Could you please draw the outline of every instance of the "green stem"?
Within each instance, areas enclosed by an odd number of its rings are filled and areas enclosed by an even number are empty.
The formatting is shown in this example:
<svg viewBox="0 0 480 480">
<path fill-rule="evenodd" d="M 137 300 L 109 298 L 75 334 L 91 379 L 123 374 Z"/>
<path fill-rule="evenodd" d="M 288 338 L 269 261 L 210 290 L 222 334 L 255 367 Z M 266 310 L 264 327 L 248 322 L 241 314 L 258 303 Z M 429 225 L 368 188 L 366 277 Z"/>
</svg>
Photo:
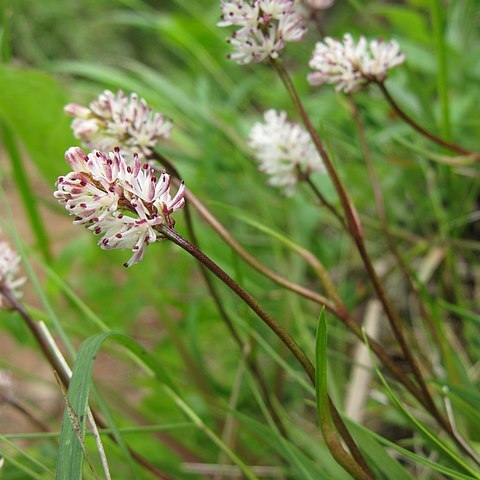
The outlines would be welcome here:
<svg viewBox="0 0 480 480">
<path fill-rule="evenodd" d="M 310 175 L 306 175 L 305 180 L 312 190 L 322 205 L 326 207 L 336 218 L 348 233 L 348 227 L 344 219 L 338 211 L 331 203 L 327 201 L 323 195 L 312 180 Z"/>
<path fill-rule="evenodd" d="M 444 37 L 444 24 L 442 10 L 448 7 L 441 6 L 441 0 L 430 0 L 430 7 L 432 19 L 432 28 L 437 58 L 438 69 L 437 78 L 437 85 L 441 109 L 441 122 L 440 127 L 443 136 L 448 139 L 451 137 L 450 112 L 448 93 L 448 76 L 446 52 Z"/>
</svg>

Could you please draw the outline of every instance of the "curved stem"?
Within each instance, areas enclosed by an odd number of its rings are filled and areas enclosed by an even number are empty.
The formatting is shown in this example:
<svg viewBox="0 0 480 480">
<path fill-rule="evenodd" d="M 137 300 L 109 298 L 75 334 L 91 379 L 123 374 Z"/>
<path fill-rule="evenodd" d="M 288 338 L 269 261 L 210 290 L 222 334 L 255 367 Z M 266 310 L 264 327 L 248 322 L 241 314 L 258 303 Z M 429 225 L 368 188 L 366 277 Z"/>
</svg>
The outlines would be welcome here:
<svg viewBox="0 0 480 480">
<path fill-rule="evenodd" d="M 275 273 L 259 262 L 234 239 L 227 230 L 191 191 L 185 188 L 185 194 L 187 199 L 204 219 L 235 252 L 257 271 L 278 284 L 324 307 L 344 323 L 346 327 L 352 331 L 359 340 L 364 341 L 362 330 L 343 305 L 343 301 L 338 297 L 335 301 L 335 295 L 331 297 L 335 304 L 314 292 L 288 280 Z M 390 372 L 397 381 L 404 385 L 411 394 L 418 399 L 422 396 L 418 388 L 410 379 L 397 365 L 380 344 L 372 338 L 368 337 L 369 344 L 372 350 Z M 175 181 L 179 184 L 179 180 L 175 180 L 175 169 L 169 160 L 155 152 L 155 158 L 163 164 L 172 172 Z M 308 262 L 318 274 L 317 267 L 312 254 L 308 255 L 304 252 L 297 251 Z"/>
<path fill-rule="evenodd" d="M 302 366 L 312 382 L 315 382 L 315 370 L 313 365 L 301 348 L 276 320 L 275 320 L 258 304 L 254 298 L 241 287 L 225 272 L 208 257 L 174 230 L 163 224 L 158 226 L 158 230 L 167 238 L 198 260 L 249 306 L 254 313 L 275 333 L 296 358 Z"/>
<path fill-rule="evenodd" d="M 386 215 L 384 199 L 374 166 L 370 148 L 367 141 L 361 115 L 358 106 L 351 95 L 350 102 L 353 118 L 357 128 L 361 147 L 366 163 L 374 193 L 376 208 L 387 242 L 389 248 L 396 260 L 404 276 L 411 291 L 414 295 L 419 306 L 421 314 L 426 322 L 439 351 L 442 352 L 444 359 L 448 357 L 447 349 L 435 325 L 435 322 L 427 308 L 423 299 L 413 279 L 410 271 L 403 259 L 397 247 L 389 226 Z M 456 443 L 473 458 L 479 464 L 479 457 L 458 433 L 452 427 L 452 432 L 455 436 Z M 451 426 L 451 422 L 449 422 L 449 427 Z"/>
<path fill-rule="evenodd" d="M 241 338 L 227 312 L 209 274 L 208 270 L 200 261 L 198 263 L 202 276 L 220 315 L 232 337 L 242 353 L 248 349 L 249 353 L 246 357 L 246 363 L 247 367 L 257 381 L 267 408 L 271 416 L 277 427 L 284 437 L 287 437 L 287 433 L 280 418 L 277 413 L 273 405 L 267 383 L 253 356 L 253 351 Z M 189 203 L 190 202 L 186 202 L 184 207 L 187 230 L 194 245 L 198 247 L 199 243 L 194 228 Z M 153 157 L 157 160 L 166 168 L 168 173 L 180 182 L 182 178 L 173 164 L 165 157 L 155 152 Z"/>
<path fill-rule="evenodd" d="M 345 220 L 334 206 L 326 200 L 324 196 L 313 182 L 310 175 L 305 175 L 305 180 L 312 190 L 315 195 L 323 206 L 325 206 L 337 219 L 341 224 L 348 233 L 348 227 Z"/>
<path fill-rule="evenodd" d="M 440 138 L 427 130 L 420 125 L 404 111 L 400 107 L 391 95 L 383 82 L 374 82 L 377 84 L 388 103 L 398 116 L 419 133 L 435 143 L 461 155 L 470 155 L 474 153 L 455 144 L 453 144 Z"/>
<path fill-rule="evenodd" d="M 309 117 L 305 110 L 287 71 L 278 59 L 272 62 L 287 90 L 290 94 L 295 105 L 323 161 L 341 201 L 345 214 L 350 233 L 356 245 L 371 281 L 387 315 L 389 322 L 406 360 L 410 365 L 422 392 L 422 399 L 430 408 L 435 406 L 429 393 L 419 367 L 410 350 L 402 330 L 401 320 L 398 316 L 386 294 L 374 268 L 364 243 L 359 217 L 336 171 L 324 146 L 311 122 Z"/>
<path fill-rule="evenodd" d="M 352 115 L 358 134 L 360 145 L 366 164 L 375 199 L 375 205 L 382 229 L 386 239 L 388 247 L 396 260 L 399 267 L 410 289 L 414 295 L 420 308 L 422 316 L 426 322 L 438 348 L 445 353 L 445 351 L 434 321 L 427 309 L 423 300 L 412 278 L 411 274 L 398 249 L 390 229 L 386 215 L 384 198 L 375 169 L 371 152 L 366 137 L 364 126 L 358 106 L 353 97 L 349 96 Z"/>
<path fill-rule="evenodd" d="M 410 366 L 419 386 L 421 394 L 417 398 L 428 410 L 438 422 L 450 435 L 458 443 L 449 421 L 439 411 L 428 389 L 418 364 L 410 350 L 402 328 L 402 321 L 388 298 L 367 251 L 364 242 L 359 217 L 336 171 L 324 146 L 310 120 L 297 93 L 288 73 L 280 61 L 276 58 L 272 63 L 290 95 L 296 108 L 316 147 L 323 161 L 341 201 L 345 214 L 350 232 L 359 252 L 369 277 L 386 314 L 393 332 L 402 350 L 403 355 Z"/>
<path fill-rule="evenodd" d="M 289 333 L 258 304 L 254 298 L 239 285 L 224 271 L 202 252 L 175 231 L 163 224 L 158 226 L 158 230 L 167 238 L 184 250 L 204 265 L 220 280 L 242 300 L 247 304 L 250 308 L 277 336 L 303 367 L 313 385 L 315 385 L 315 368 L 301 348 L 290 335 Z M 362 468 L 369 474 L 368 467 L 359 450 L 334 405 L 329 398 L 334 420 L 338 429 L 348 446 L 353 456 Z"/>
<path fill-rule="evenodd" d="M 335 308 L 332 302 L 325 297 L 309 289 L 289 280 L 278 274 L 260 262 L 237 242 L 230 233 L 216 218 L 200 200 L 189 189 L 185 187 L 185 196 L 187 201 L 190 202 L 201 216 L 234 251 L 247 263 L 258 272 L 271 280 L 281 286 L 327 308 L 327 310 L 333 311 Z M 168 160 L 158 154 L 154 157 L 162 163 Z M 179 182 L 174 177 L 174 181 L 178 187 Z"/>
</svg>

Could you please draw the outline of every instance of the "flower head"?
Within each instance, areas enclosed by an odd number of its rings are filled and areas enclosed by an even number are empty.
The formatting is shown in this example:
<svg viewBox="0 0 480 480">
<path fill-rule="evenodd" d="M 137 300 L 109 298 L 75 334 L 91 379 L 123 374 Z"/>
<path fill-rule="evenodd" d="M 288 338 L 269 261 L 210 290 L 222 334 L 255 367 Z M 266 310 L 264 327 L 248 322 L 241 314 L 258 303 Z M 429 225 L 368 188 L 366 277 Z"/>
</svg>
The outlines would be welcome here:
<svg viewBox="0 0 480 480">
<path fill-rule="evenodd" d="M 76 104 L 67 104 L 64 110 L 67 114 L 73 117 L 72 128 L 76 137 L 82 141 L 89 150 L 97 149 L 101 151 L 113 151 L 115 146 L 120 145 L 125 153 L 149 155 L 161 139 L 169 139 L 172 127 L 172 123 L 164 118 L 162 114 L 156 112 L 134 93 L 129 96 L 125 95 L 120 89 L 116 94 L 106 89 L 98 98 L 90 104 L 89 108 Z"/>
<path fill-rule="evenodd" d="M 308 80 L 313 86 L 321 85 L 326 83 L 336 85 L 336 91 L 353 92 L 372 81 L 381 82 L 385 81 L 389 69 L 397 66 L 404 62 L 406 56 L 401 53 L 398 43 L 394 40 L 387 42 L 376 40 L 369 42 L 362 36 L 356 44 L 350 34 L 345 34 L 342 42 L 326 36 L 323 42 L 317 43 L 309 66 L 316 71 L 308 75 Z"/>
<path fill-rule="evenodd" d="M 0 287 L 5 287 L 17 298 L 21 297 L 22 293 L 20 288 L 24 283 L 26 279 L 19 277 L 18 272 L 19 270 L 20 258 L 15 251 L 10 248 L 6 242 L 0 240 Z M 9 302 L 0 294 L 0 309 L 5 309 L 9 307 Z"/>
<path fill-rule="evenodd" d="M 299 176 L 315 171 L 325 172 L 323 163 L 311 140 L 307 131 L 299 124 L 288 122 L 286 112 L 278 112 L 272 109 L 264 113 L 264 123 L 255 123 L 251 130 L 248 141 L 249 145 L 254 151 L 254 155 L 260 163 L 260 170 L 270 176 L 268 183 L 282 188 L 287 196 L 293 195 Z"/>
<path fill-rule="evenodd" d="M 227 40 L 234 48 L 234 53 L 229 56 L 240 64 L 257 63 L 270 58 L 275 59 L 288 42 L 298 41 L 302 39 L 306 31 L 300 16 L 295 10 L 295 0 L 223 0 L 221 4 L 222 16 L 218 26 L 236 26 L 241 27 Z"/>
<path fill-rule="evenodd" d="M 125 266 L 130 266 L 141 261 L 148 245 L 164 237 L 157 229 L 162 223 L 172 228 L 175 222 L 171 217 L 172 213 L 184 207 L 184 189 L 183 182 L 174 197 L 170 196 L 170 176 L 163 172 L 158 179 L 153 169 L 147 164 L 141 162 L 137 154 L 133 154 L 133 161 L 127 162 L 116 147 L 113 152 L 107 153 L 96 151 L 87 155 L 78 147 L 72 147 L 66 152 L 65 157 L 73 171 L 58 179 L 54 195 L 70 214 L 75 216 L 73 224 L 82 224 L 101 237 L 98 243 L 102 249 L 131 249 L 134 253 Z"/>
</svg>

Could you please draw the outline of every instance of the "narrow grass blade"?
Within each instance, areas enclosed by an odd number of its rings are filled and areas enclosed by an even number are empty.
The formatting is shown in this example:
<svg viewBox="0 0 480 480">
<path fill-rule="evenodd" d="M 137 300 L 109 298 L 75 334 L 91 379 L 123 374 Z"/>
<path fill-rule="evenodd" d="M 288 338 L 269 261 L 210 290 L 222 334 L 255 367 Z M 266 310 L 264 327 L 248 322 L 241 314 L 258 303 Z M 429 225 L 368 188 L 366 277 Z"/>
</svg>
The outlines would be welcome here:
<svg viewBox="0 0 480 480">
<path fill-rule="evenodd" d="M 24 163 L 16 144 L 14 132 L 4 123 L 0 128 L 5 146 L 9 156 L 15 182 L 30 224 L 31 230 L 36 240 L 36 246 L 42 254 L 43 258 L 48 262 L 51 260 L 50 245 L 49 239 L 37 205 L 37 199 L 33 193 L 33 189 L 29 182 Z"/>
<path fill-rule="evenodd" d="M 258 480 L 249 467 L 241 461 L 201 419 L 182 398 L 165 369 L 140 345 L 130 338 L 123 335 L 111 332 L 107 332 L 88 338 L 82 345 L 77 356 L 68 393 L 68 397 L 73 411 L 80 421 L 80 428 L 83 436 L 85 432 L 85 419 L 88 406 L 88 400 L 93 367 L 97 355 L 104 342 L 109 339 L 113 339 L 116 343 L 128 349 L 146 365 L 153 373 L 156 378 L 162 385 L 165 391 L 198 428 L 202 430 L 215 444 L 221 448 L 242 471 L 246 478 L 250 480 Z M 57 480 L 81 480 L 82 476 L 83 454 L 81 445 L 77 437 L 67 412 L 64 412 L 59 452 L 57 462 Z"/>
<path fill-rule="evenodd" d="M 480 474 L 478 473 L 465 462 L 436 435 L 429 430 L 408 411 L 402 403 L 400 399 L 397 397 L 380 371 L 368 344 L 368 341 L 364 335 L 365 344 L 366 343 L 369 349 L 371 361 L 373 366 L 385 389 L 387 395 L 397 409 L 422 433 L 422 435 L 436 445 L 440 451 L 447 455 L 451 460 L 475 478 L 480 480 Z"/>
</svg>

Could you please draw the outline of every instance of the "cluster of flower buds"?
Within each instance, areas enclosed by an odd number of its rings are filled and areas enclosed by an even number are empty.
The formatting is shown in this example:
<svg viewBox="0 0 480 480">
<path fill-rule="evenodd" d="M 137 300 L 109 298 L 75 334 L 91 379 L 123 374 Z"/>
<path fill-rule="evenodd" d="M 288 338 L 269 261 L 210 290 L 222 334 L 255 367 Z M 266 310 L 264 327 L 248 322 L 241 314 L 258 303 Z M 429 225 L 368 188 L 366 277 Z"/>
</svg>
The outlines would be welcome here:
<svg viewBox="0 0 480 480">
<path fill-rule="evenodd" d="M 0 287 L 3 287 L 9 290 L 12 295 L 18 298 L 21 296 L 22 292 L 20 288 L 24 283 L 26 279 L 19 276 L 19 270 L 20 258 L 14 250 L 12 250 L 6 242 L 0 240 Z M 5 297 L 0 293 L 0 309 L 5 309 L 9 308 L 9 303 Z"/>
<path fill-rule="evenodd" d="M 350 34 L 345 34 L 342 42 L 326 36 L 323 42 L 317 43 L 309 66 L 316 71 L 308 75 L 308 82 L 314 86 L 325 84 L 331 84 L 336 85 L 336 91 L 343 91 L 347 93 L 354 92 L 370 82 L 382 82 L 386 79 L 388 70 L 399 65 L 404 62 L 405 57 L 396 41 L 387 42 L 380 40 L 376 40 L 369 42 L 362 36 L 356 44 Z"/>
<path fill-rule="evenodd" d="M 286 112 L 278 112 L 272 109 L 265 112 L 264 117 L 264 123 L 255 123 L 251 130 L 248 142 L 260 164 L 259 169 L 270 176 L 268 183 L 281 188 L 287 196 L 292 196 L 299 178 L 314 171 L 325 172 L 325 167 L 307 132 L 301 125 L 287 121 Z"/>
<path fill-rule="evenodd" d="M 295 10 L 295 0 L 226 0 L 221 2 L 222 16 L 218 26 L 224 27 L 229 26 L 240 26 L 228 40 L 235 50 L 229 57 L 240 64 L 244 64 L 260 62 L 270 58 L 276 59 L 287 43 L 302 40 L 307 28 L 303 25 L 301 17 Z"/>
<path fill-rule="evenodd" d="M 126 153 L 143 155 L 148 156 L 160 140 L 169 138 L 172 128 L 172 123 L 161 114 L 156 112 L 134 93 L 129 96 L 125 95 L 120 89 L 116 94 L 106 89 L 100 96 L 87 107 L 76 104 L 67 104 L 64 111 L 73 118 L 72 127 L 75 136 L 82 141 L 85 147 L 90 150 L 97 149 L 101 151 L 113 151 L 114 147 L 122 144 L 122 151 Z"/>
<path fill-rule="evenodd" d="M 107 153 L 95 151 L 87 155 L 78 147 L 71 147 L 64 156 L 73 171 L 58 179 L 54 195 L 65 207 L 68 213 L 75 216 L 74 224 L 81 224 L 101 236 L 99 243 L 102 249 L 131 249 L 134 253 L 125 266 L 130 266 L 142 260 L 147 246 L 164 237 L 157 229 L 162 224 L 172 228 L 175 224 L 170 214 L 184 207 L 184 187 L 182 183 L 173 199 L 170 194 L 170 176 L 162 172 L 157 179 L 153 169 L 146 163 L 142 163 L 137 154 L 133 154 L 133 161 L 127 162 L 116 147 L 113 152 Z"/>
</svg>

